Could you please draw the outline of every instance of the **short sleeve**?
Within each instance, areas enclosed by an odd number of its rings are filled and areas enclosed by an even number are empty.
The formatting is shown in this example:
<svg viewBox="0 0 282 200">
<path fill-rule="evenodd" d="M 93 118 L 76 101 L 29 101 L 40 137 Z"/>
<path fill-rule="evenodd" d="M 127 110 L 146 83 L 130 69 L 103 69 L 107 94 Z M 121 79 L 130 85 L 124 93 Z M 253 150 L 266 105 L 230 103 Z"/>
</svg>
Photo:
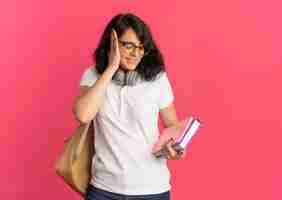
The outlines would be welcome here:
<svg viewBox="0 0 282 200">
<path fill-rule="evenodd" d="M 164 72 L 161 77 L 160 77 L 158 81 L 159 97 L 158 105 L 159 109 L 162 109 L 168 106 L 172 103 L 173 103 L 174 99 L 174 94 L 172 88 L 172 87 L 168 78 L 166 72 Z"/>
<path fill-rule="evenodd" d="M 92 66 L 88 68 L 82 73 L 82 75 L 80 81 L 80 86 L 89 86 L 89 87 L 93 85 L 96 81 L 98 78 L 98 73 L 94 67 Z"/>
</svg>

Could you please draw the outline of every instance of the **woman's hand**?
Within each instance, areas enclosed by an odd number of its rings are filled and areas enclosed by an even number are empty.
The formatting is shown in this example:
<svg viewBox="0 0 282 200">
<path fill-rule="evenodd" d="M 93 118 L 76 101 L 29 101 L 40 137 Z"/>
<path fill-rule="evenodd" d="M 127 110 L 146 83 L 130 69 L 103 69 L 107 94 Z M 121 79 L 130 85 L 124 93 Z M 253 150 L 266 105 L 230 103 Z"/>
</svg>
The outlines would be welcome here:
<svg viewBox="0 0 282 200">
<path fill-rule="evenodd" d="M 186 150 L 183 150 L 176 147 L 178 146 L 174 146 L 175 142 L 173 138 L 168 139 L 167 140 L 166 135 L 161 135 L 164 137 L 161 137 L 159 141 L 155 144 L 153 148 L 152 153 L 156 155 L 156 153 L 160 151 L 161 150 L 164 154 L 167 159 L 178 160 L 184 158 L 186 154 Z"/>
<path fill-rule="evenodd" d="M 179 160 L 185 157 L 186 153 L 186 150 L 183 150 L 177 151 L 173 148 L 173 144 L 175 143 L 173 139 L 170 139 L 163 147 L 163 149 L 165 153 L 166 158 L 168 159 L 175 160 Z"/>
<path fill-rule="evenodd" d="M 177 149 L 174 149 L 173 145 L 179 136 L 179 133 L 181 133 L 183 128 L 181 124 L 181 126 L 176 125 L 178 126 L 173 126 L 166 128 L 162 131 L 162 133 L 155 144 L 153 145 L 152 149 L 152 153 L 154 154 L 160 150 L 164 148 L 167 155 L 166 158 L 169 159 L 182 159 L 185 155 L 186 154 L 185 150 L 183 151 L 182 152 Z"/>
<path fill-rule="evenodd" d="M 118 40 L 117 34 L 115 30 L 113 28 L 113 31 L 111 33 L 111 37 L 110 50 L 108 52 L 108 67 L 112 67 L 117 70 L 119 68 L 120 62 L 120 54 Z"/>
</svg>

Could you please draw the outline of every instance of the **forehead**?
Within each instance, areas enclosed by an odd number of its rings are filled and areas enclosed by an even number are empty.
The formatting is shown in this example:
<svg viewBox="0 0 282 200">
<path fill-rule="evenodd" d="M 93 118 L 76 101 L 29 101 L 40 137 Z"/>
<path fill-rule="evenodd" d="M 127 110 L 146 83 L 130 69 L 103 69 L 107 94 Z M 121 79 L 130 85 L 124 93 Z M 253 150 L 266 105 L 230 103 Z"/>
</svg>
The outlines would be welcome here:
<svg viewBox="0 0 282 200">
<path fill-rule="evenodd" d="M 139 44 L 141 43 L 136 33 L 132 28 L 128 28 L 120 37 L 119 39 L 132 42 L 138 45 Z"/>
</svg>

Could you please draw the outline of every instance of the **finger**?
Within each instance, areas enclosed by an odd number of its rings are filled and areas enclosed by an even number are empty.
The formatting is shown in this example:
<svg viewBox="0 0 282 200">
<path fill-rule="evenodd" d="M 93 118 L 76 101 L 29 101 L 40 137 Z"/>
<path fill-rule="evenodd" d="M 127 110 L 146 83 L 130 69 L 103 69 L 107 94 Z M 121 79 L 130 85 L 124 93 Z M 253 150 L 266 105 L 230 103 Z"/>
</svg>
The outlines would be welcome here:
<svg viewBox="0 0 282 200">
<path fill-rule="evenodd" d="M 115 50 L 116 48 L 115 40 L 115 36 L 114 29 L 111 34 L 111 39 L 112 49 Z"/>
<path fill-rule="evenodd" d="M 175 139 L 171 138 L 165 142 L 165 145 L 170 144 L 171 144 L 171 147 L 173 145 L 174 141 L 174 140 Z"/>
<path fill-rule="evenodd" d="M 162 149 L 164 155 L 166 159 L 171 159 L 171 157 L 168 150 L 166 146 L 164 145 Z"/>
<path fill-rule="evenodd" d="M 118 37 L 116 32 L 114 29 L 114 40 L 115 48 L 116 50 L 120 49 L 118 48 L 119 46 L 118 41 Z"/>
<path fill-rule="evenodd" d="M 117 34 L 114 28 L 113 31 L 113 35 L 116 40 L 117 38 Z"/>
<path fill-rule="evenodd" d="M 111 32 L 110 35 L 110 47 L 107 52 L 108 53 L 108 57 L 109 56 L 113 48 L 113 32 Z"/>
<path fill-rule="evenodd" d="M 184 158 L 186 154 L 186 151 L 180 151 L 179 154 L 178 154 L 180 159 Z"/>
<path fill-rule="evenodd" d="M 183 157 L 181 153 L 177 152 L 179 153 L 176 153 L 174 157 L 171 159 L 175 160 L 178 160 L 182 158 Z"/>
<path fill-rule="evenodd" d="M 167 151 L 165 154 L 166 158 L 171 160 L 172 159 L 173 159 L 169 153 Z"/>
<path fill-rule="evenodd" d="M 170 153 L 170 154 L 172 157 L 172 159 L 177 160 L 182 159 L 185 155 L 185 150 L 184 149 L 174 148 L 176 146 L 171 145 L 172 150 L 173 150 L 175 155 L 174 155 Z"/>
<path fill-rule="evenodd" d="M 185 150 L 180 146 L 180 145 L 175 143 L 175 144 L 172 145 L 173 149 L 174 149 L 178 152 Z"/>
<path fill-rule="evenodd" d="M 166 143 L 167 145 L 169 141 L 163 142 L 157 141 L 159 142 L 155 143 L 152 149 L 153 154 L 154 153 L 160 151 L 162 149 L 166 152 L 167 151 L 166 148 Z"/>
<path fill-rule="evenodd" d="M 173 141 L 170 141 L 166 144 L 166 148 L 169 154 L 172 158 L 176 156 L 177 152 L 172 148 L 172 145 Z"/>
<path fill-rule="evenodd" d="M 174 160 L 178 160 L 181 159 L 181 155 L 180 154 L 176 154 L 176 157 L 175 155 Z"/>
</svg>

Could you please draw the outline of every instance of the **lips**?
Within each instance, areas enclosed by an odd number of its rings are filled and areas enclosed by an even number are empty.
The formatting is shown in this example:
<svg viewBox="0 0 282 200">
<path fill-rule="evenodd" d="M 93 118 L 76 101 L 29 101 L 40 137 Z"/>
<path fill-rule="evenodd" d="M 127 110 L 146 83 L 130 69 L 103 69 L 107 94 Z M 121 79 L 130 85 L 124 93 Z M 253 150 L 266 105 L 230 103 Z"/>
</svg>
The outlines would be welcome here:
<svg viewBox="0 0 282 200">
<path fill-rule="evenodd" d="M 126 58 L 127 62 L 132 63 L 136 63 L 138 61 L 135 59 Z"/>
</svg>

